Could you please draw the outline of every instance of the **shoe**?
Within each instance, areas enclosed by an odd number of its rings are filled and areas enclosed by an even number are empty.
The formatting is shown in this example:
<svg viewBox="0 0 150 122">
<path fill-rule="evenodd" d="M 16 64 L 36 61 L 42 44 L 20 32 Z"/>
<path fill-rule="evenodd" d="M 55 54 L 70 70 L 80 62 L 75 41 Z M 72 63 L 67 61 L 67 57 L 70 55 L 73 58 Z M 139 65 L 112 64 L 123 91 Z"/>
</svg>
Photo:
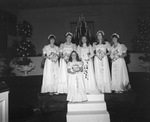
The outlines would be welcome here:
<svg viewBox="0 0 150 122">
<path fill-rule="evenodd" d="M 123 91 L 115 91 L 115 93 L 123 93 Z"/>
<path fill-rule="evenodd" d="M 55 95 L 59 95 L 59 93 L 54 93 Z"/>
<path fill-rule="evenodd" d="M 113 91 L 112 89 L 111 93 L 115 93 L 114 89 Z"/>
<path fill-rule="evenodd" d="M 51 92 L 49 92 L 49 95 L 53 95 L 53 93 Z"/>
</svg>

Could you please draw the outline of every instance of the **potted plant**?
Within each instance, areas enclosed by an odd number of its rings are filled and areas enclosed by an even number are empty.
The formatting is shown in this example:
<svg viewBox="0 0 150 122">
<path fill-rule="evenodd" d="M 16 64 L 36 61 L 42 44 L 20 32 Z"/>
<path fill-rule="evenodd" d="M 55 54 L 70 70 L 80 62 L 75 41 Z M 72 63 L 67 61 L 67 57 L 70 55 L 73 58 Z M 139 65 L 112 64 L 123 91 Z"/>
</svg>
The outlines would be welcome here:
<svg viewBox="0 0 150 122">
<path fill-rule="evenodd" d="M 145 55 L 146 56 L 139 56 L 139 61 L 140 59 L 139 65 L 143 67 L 144 68 L 146 68 L 147 73 L 150 73 L 150 54 L 149 56 L 146 52 Z"/>
<path fill-rule="evenodd" d="M 13 56 L 13 52 L 12 48 L 7 48 L 5 52 L 2 54 L 0 54 L 0 77 L 1 77 L 7 81 L 9 79 L 13 76 L 15 76 L 15 73 L 12 72 L 14 68 L 15 67 L 11 67 L 10 64 L 11 60 L 12 62 Z"/>
<path fill-rule="evenodd" d="M 31 43 L 30 39 L 32 35 L 33 26 L 27 21 L 24 20 L 22 23 L 18 23 L 17 26 L 17 33 L 18 37 L 22 37 L 15 40 L 14 41 L 14 42 L 12 46 L 12 47 L 14 51 L 14 57 L 11 63 L 11 66 L 22 72 L 24 72 L 24 76 L 27 76 L 28 72 L 35 68 L 35 67 L 32 61 L 29 57 L 34 56 L 36 55 L 35 46 Z"/>
<path fill-rule="evenodd" d="M 24 72 L 24 76 L 27 76 L 29 71 L 33 70 L 35 67 L 32 61 L 29 57 L 20 57 L 16 59 L 15 58 L 16 62 L 15 65 L 18 70 L 22 72 Z"/>
</svg>

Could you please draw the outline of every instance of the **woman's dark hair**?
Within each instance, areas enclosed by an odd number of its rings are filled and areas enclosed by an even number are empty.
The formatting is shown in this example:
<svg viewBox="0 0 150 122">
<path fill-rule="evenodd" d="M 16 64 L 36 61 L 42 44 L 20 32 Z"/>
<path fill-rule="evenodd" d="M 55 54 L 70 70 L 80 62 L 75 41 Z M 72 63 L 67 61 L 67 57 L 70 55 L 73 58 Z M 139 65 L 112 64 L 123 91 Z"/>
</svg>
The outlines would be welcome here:
<svg viewBox="0 0 150 122">
<path fill-rule="evenodd" d="M 69 57 L 69 62 L 72 62 L 72 54 L 75 53 L 76 53 L 76 60 L 79 61 L 80 61 L 78 53 L 76 51 L 72 51 Z"/>
<path fill-rule="evenodd" d="M 73 38 L 73 34 L 71 32 L 67 32 L 65 35 L 65 37 L 70 36 Z"/>
<path fill-rule="evenodd" d="M 116 35 L 112 35 L 111 39 L 112 37 L 112 39 L 115 38 L 116 38 L 119 43 L 121 44 L 120 40 Z M 113 41 L 110 42 L 113 44 Z"/>
<path fill-rule="evenodd" d="M 116 35 L 112 35 L 111 39 L 112 38 L 117 38 L 119 40 L 118 36 Z"/>
<path fill-rule="evenodd" d="M 49 44 L 50 42 L 50 40 L 53 39 L 55 40 L 54 45 L 56 45 L 56 37 L 54 36 L 50 36 L 48 39 Z"/>
<path fill-rule="evenodd" d="M 73 38 L 72 34 L 69 34 L 65 35 L 65 38 L 68 38 L 66 37 L 71 36 Z"/>
<path fill-rule="evenodd" d="M 70 34 L 69 34 L 65 37 L 68 38 L 66 37 L 71 36 L 71 43 L 73 40 L 73 36 Z"/>
<path fill-rule="evenodd" d="M 87 40 L 86 43 L 88 47 L 90 45 L 88 37 L 84 35 L 83 37 L 82 35 L 79 41 L 79 45 L 82 47 L 83 46 L 82 39 L 84 37 L 86 37 Z"/>
<path fill-rule="evenodd" d="M 103 38 L 103 34 L 100 32 L 102 36 L 102 44 L 105 44 L 105 41 L 107 41 Z M 98 36 L 96 36 L 96 45 L 99 44 Z"/>
</svg>

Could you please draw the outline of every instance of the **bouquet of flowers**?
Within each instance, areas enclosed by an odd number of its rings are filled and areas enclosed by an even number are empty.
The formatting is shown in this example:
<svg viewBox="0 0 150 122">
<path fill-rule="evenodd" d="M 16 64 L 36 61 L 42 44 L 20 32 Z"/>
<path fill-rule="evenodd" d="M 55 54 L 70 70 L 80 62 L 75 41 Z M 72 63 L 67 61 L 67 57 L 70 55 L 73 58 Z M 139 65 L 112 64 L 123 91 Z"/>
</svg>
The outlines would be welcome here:
<svg viewBox="0 0 150 122">
<path fill-rule="evenodd" d="M 64 60 L 67 62 L 69 61 L 69 58 L 70 54 L 66 53 L 63 55 Z"/>
<path fill-rule="evenodd" d="M 56 63 L 58 59 L 58 55 L 56 53 L 52 52 L 49 57 L 49 58 L 52 62 Z"/>
<path fill-rule="evenodd" d="M 79 65 L 77 64 L 76 64 L 72 66 L 73 71 L 78 72 L 80 71 Z"/>
<path fill-rule="evenodd" d="M 88 54 L 84 54 L 81 56 L 83 60 L 84 59 L 85 61 L 89 61 L 90 55 L 90 53 L 86 53 Z"/>
<path fill-rule="evenodd" d="M 106 54 L 103 50 L 99 49 L 97 52 L 97 55 L 100 60 L 102 60 Z"/>
<path fill-rule="evenodd" d="M 120 56 L 120 55 L 118 50 L 116 50 L 112 52 L 110 56 L 112 60 L 113 61 L 117 60 Z"/>
</svg>

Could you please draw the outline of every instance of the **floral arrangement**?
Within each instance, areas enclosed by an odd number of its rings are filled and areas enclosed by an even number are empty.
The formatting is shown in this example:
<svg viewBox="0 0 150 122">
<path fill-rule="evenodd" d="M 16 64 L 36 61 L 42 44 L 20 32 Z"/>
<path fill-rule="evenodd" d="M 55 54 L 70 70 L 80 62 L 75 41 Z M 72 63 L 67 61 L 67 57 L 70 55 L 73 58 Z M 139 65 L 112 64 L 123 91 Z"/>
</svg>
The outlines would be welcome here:
<svg viewBox="0 0 150 122">
<path fill-rule="evenodd" d="M 150 55 L 146 54 L 144 55 L 146 56 L 140 56 L 139 59 L 140 60 L 139 65 L 143 67 L 144 68 L 146 68 L 146 70 L 149 74 L 150 72 Z"/>
<path fill-rule="evenodd" d="M 88 54 L 82 55 L 82 56 L 85 61 L 89 61 L 90 55 L 90 53 L 86 53 Z"/>
<path fill-rule="evenodd" d="M 56 53 L 52 52 L 49 56 L 49 58 L 52 62 L 56 63 L 58 59 L 58 55 Z"/>
<path fill-rule="evenodd" d="M 21 57 L 19 58 L 18 58 L 13 61 L 13 65 L 15 65 L 16 69 L 20 71 L 20 72 L 24 72 L 24 76 L 27 76 L 28 75 L 28 71 L 29 73 L 33 68 L 34 70 L 35 66 L 30 58 L 26 57 Z M 14 64 L 14 62 L 15 62 L 15 63 Z"/>
<path fill-rule="evenodd" d="M 117 60 L 120 56 L 120 55 L 118 50 L 116 50 L 112 52 L 110 56 L 112 60 L 113 61 Z"/>
<path fill-rule="evenodd" d="M 80 70 L 79 65 L 76 64 L 72 66 L 72 70 L 76 72 L 79 72 Z"/>
<path fill-rule="evenodd" d="M 20 57 L 22 58 L 18 58 L 17 62 L 16 60 L 16 65 L 20 66 L 24 65 L 25 66 L 26 65 L 27 66 L 31 65 L 32 61 L 30 58 L 26 57 Z"/>
<path fill-rule="evenodd" d="M 69 61 L 70 54 L 66 53 L 63 55 L 64 60 L 67 62 Z"/>
<path fill-rule="evenodd" d="M 25 73 L 24 74 L 24 76 L 27 76 L 28 75 L 28 71 L 29 72 L 35 68 L 35 66 L 31 59 L 28 57 L 18 57 L 20 58 L 15 58 L 11 61 L 10 66 L 13 68 L 15 68 L 21 72 Z"/>
<path fill-rule="evenodd" d="M 86 79 L 88 80 L 89 79 L 88 74 L 88 63 L 90 62 L 86 61 L 85 60 L 83 67 L 83 73 Z"/>
<path fill-rule="evenodd" d="M 146 56 L 141 56 L 140 55 L 139 60 L 146 61 L 150 61 L 150 55 L 146 54 L 144 55 Z"/>
<path fill-rule="evenodd" d="M 99 49 L 97 52 L 97 55 L 100 60 L 102 60 L 106 54 L 103 50 Z"/>
</svg>

